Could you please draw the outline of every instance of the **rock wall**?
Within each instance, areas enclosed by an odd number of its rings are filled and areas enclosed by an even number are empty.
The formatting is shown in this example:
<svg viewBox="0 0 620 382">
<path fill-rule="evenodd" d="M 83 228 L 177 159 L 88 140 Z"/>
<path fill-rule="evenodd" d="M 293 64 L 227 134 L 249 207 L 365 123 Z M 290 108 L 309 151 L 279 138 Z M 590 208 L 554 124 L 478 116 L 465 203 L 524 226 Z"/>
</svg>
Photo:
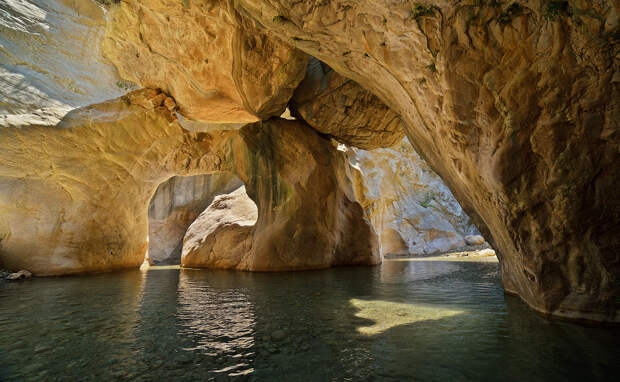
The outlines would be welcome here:
<svg viewBox="0 0 620 382">
<path fill-rule="evenodd" d="M 212 204 L 208 206 L 190 226 L 183 240 L 183 265 L 187 267 L 236 268 L 243 260 L 251 250 L 252 244 L 252 236 L 258 216 L 258 210 L 255 203 L 251 200 L 243 186 L 233 192 L 215 197 Z"/>
<path fill-rule="evenodd" d="M 391 0 L 329 1 L 239 0 L 234 2 L 271 33 L 324 62 L 379 97 L 402 118 L 410 141 L 447 185 L 499 254 L 505 291 L 517 294 L 537 311 L 562 317 L 601 321 L 619 321 L 617 298 L 620 294 L 620 197 L 616 186 L 620 177 L 620 121 L 618 62 L 618 4 L 610 0 L 551 2 L 544 0 L 511 3 L 446 0 L 416 4 Z"/>
<path fill-rule="evenodd" d="M 219 124 L 253 122 L 282 114 L 294 90 L 303 78 L 308 58 L 304 53 L 264 33 L 253 20 L 241 17 L 231 3 L 212 1 L 151 0 L 147 2 L 131 0 L 110 7 L 110 17 L 103 45 L 104 52 L 116 65 L 124 78 L 134 81 L 144 87 L 162 88 L 174 97 L 178 104 L 180 113 L 192 120 Z"/>
<path fill-rule="evenodd" d="M 354 196 L 350 178 L 339 175 L 347 168 L 346 158 L 308 126 L 298 121 L 274 120 L 247 126 L 240 130 L 205 133 L 193 133 L 183 129 L 174 115 L 174 100 L 157 90 L 147 89 L 132 92 L 118 99 L 74 110 L 67 114 L 57 126 L 0 127 L 0 264 L 9 269 L 27 269 L 38 275 L 53 275 L 137 267 L 143 262 L 147 249 L 148 207 L 157 186 L 174 175 L 193 175 L 225 172 L 232 173 L 247 185 L 248 193 L 259 207 L 259 219 L 253 233 L 251 250 L 235 268 L 262 271 L 324 268 L 334 265 L 378 263 L 380 258 L 375 234 Z"/>
<path fill-rule="evenodd" d="M 108 270 L 127 267 L 138 267 L 143 261 L 147 246 L 147 208 L 156 187 L 171 176 L 205 173 L 215 170 L 216 164 L 209 154 L 211 136 L 189 133 L 181 128 L 173 114 L 174 101 L 157 90 L 140 90 L 120 98 L 69 112 L 57 126 L 0 127 L 0 248 L 0 261 L 7 269 L 27 269 L 38 275 L 49 275 Z"/>
<path fill-rule="evenodd" d="M 241 181 L 231 173 L 221 173 L 198 175 L 187 177 L 173 177 L 159 185 L 150 203 L 149 210 L 149 242 L 147 259 L 150 265 L 165 264 L 180 264 L 183 239 L 188 228 L 201 213 L 213 200 L 215 196 L 229 193 L 238 188 L 242 185 Z"/>
<path fill-rule="evenodd" d="M 442 181 L 418 155 L 406 138 L 394 147 L 371 150 L 348 149 L 351 164 L 357 170 L 354 183 L 357 197 L 371 221 L 378 235 L 384 255 L 397 254 L 426 255 L 458 250 L 475 249 L 466 243 L 466 235 L 480 235 L 467 215 Z"/>
<path fill-rule="evenodd" d="M 0 9 L 0 126 L 17 126 L 33 124 L 55 125 L 71 109 L 118 97 L 126 92 L 116 69 L 102 54 L 101 44 L 104 34 L 106 18 L 106 10 L 93 0 L 53 1 L 24 1 L 1 1 Z"/>
<path fill-rule="evenodd" d="M 389 147 L 398 143 L 404 137 L 405 131 L 398 115 L 371 93 L 361 87 L 353 81 L 341 76 L 326 65 L 312 57 L 308 65 L 306 75 L 304 79 L 296 90 L 291 100 L 290 109 L 295 116 L 304 120 L 319 132 L 333 137 L 339 142 L 364 149 L 372 149 L 382 147 Z"/>
<path fill-rule="evenodd" d="M 181 265 L 189 267 L 222 267 L 258 271 L 271 271 L 317 269 L 340 265 L 368 265 L 380 263 L 381 259 L 377 237 L 361 206 L 356 202 L 346 156 L 327 140 L 321 137 L 312 129 L 301 121 L 279 119 L 271 119 L 267 121 L 246 126 L 226 141 L 221 141 L 213 153 L 221 159 L 221 170 L 234 172 L 244 183 L 249 197 L 255 202 L 258 209 L 258 218 L 251 232 L 251 240 L 243 245 L 243 251 L 231 243 L 234 250 L 225 250 L 231 246 L 212 246 L 219 236 L 211 237 L 201 245 L 208 246 L 209 250 L 201 249 L 191 237 L 186 237 Z M 225 237 L 222 241 L 229 242 L 227 235 L 239 239 L 240 232 L 222 232 L 218 230 L 217 234 Z M 211 211 L 219 206 L 211 205 Z M 212 252 L 220 247 L 221 252 Z"/>
</svg>

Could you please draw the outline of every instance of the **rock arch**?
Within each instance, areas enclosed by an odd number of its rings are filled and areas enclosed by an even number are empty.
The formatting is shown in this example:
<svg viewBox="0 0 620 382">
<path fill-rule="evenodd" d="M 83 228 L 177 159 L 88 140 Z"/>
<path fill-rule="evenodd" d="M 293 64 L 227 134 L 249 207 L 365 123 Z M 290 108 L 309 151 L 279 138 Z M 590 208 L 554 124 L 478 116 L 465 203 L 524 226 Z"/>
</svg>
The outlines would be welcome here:
<svg viewBox="0 0 620 382">
<path fill-rule="evenodd" d="M 143 261 L 147 246 L 147 211 L 152 195 L 159 184 L 174 175 L 187 175 L 227 171 L 236 174 L 247 186 L 249 195 L 259 206 L 259 216 L 251 247 L 239 269 L 264 271 L 325 268 L 334 265 L 379 263 L 380 259 L 376 235 L 355 199 L 350 179 L 346 176 L 346 158 L 327 140 L 299 121 L 272 120 L 246 126 L 240 130 L 208 133 L 190 133 L 181 127 L 173 113 L 175 102 L 160 91 L 148 89 L 132 92 L 118 99 L 72 111 L 55 127 L 0 128 L 2 146 L 0 172 L 0 213 L 3 218 L 0 228 L 0 259 L 7 268 L 29 269 L 39 276 L 138 267 Z"/>
</svg>

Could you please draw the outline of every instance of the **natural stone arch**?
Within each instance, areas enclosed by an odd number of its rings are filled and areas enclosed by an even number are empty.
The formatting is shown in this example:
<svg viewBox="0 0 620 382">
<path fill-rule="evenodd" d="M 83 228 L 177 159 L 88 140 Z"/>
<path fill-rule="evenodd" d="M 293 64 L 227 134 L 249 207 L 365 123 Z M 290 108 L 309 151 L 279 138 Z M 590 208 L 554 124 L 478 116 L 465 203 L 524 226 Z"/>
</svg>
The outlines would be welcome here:
<svg viewBox="0 0 620 382">
<path fill-rule="evenodd" d="M 362 85 L 376 95 L 402 117 L 410 141 L 446 183 L 500 255 L 505 291 L 517 294 L 538 312 L 564 317 L 617 322 L 620 266 L 620 198 L 615 185 L 620 177 L 618 126 L 620 115 L 615 36 L 618 27 L 615 7 L 610 1 L 571 3 L 574 12 L 550 12 L 548 2 L 537 0 L 509 10 L 509 3 L 492 5 L 446 1 L 418 5 L 390 0 L 336 1 L 289 1 L 236 0 L 236 4 L 266 29 Z"/>
<path fill-rule="evenodd" d="M 132 92 L 122 98 L 72 111 L 55 127 L 0 128 L 0 214 L 3 218 L 0 228 L 0 263 L 9 269 L 28 269 L 41 276 L 137 267 L 143 262 L 147 246 L 148 206 L 157 185 L 174 175 L 187 175 L 227 171 L 235 174 L 246 184 L 249 194 L 259 207 L 259 216 L 250 251 L 237 268 L 248 270 L 314 269 L 347 264 L 377 264 L 380 258 L 376 236 L 354 196 L 351 183 L 346 173 L 346 158 L 329 142 L 299 121 L 273 120 L 248 126 L 238 131 L 220 131 L 209 133 L 191 133 L 181 128 L 173 113 L 175 102 L 160 91 L 148 89 Z"/>
</svg>

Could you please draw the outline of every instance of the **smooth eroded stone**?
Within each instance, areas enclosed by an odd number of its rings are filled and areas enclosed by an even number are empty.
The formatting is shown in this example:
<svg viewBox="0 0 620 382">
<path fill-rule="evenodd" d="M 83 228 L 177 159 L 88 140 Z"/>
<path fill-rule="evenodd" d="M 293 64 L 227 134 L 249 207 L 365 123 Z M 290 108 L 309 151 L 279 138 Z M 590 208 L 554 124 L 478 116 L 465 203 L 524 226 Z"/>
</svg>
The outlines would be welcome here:
<svg viewBox="0 0 620 382">
<path fill-rule="evenodd" d="M 159 185 L 150 203 L 149 210 L 149 234 L 148 261 L 150 265 L 165 264 L 180 264 L 183 239 L 188 228 L 200 214 L 212 201 L 215 196 L 233 191 L 242 185 L 241 181 L 231 173 L 219 172 L 219 173 L 181 177 L 173 177 Z"/>
<path fill-rule="evenodd" d="M 0 256 L 0 262 L 6 269 L 27 269 L 37 275 L 49 275 L 108 270 L 129 267 L 138 267 L 143 261 L 147 246 L 147 213 L 149 202 L 157 186 L 173 175 L 189 175 L 209 172 L 218 168 L 215 158 L 208 156 L 210 136 L 189 133 L 181 128 L 168 108 L 166 95 L 156 90 L 147 89 L 130 93 L 120 98 L 69 112 L 57 126 L 0 127 Z"/>
<path fill-rule="evenodd" d="M 258 209 L 258 218 L 254 226 L 229 227 L 216 225 L 213 232 L 197 233 L 198 223 L 184 243 L 182 265 L 191 267 L 226 268 L 257 271 L 272 271 L 316 269 L 340 265 L 368 265 L 380 263 L 381 258 L 376 235 L 361 206 L 356 201 L 346 156 L 329 141 L 320 136 L 302 121 L 271 119 L 267 121 L 246 126 L 228 140 L 220 142 L 214 152 L 221 160 L 223 170 L 234 172 L 245 184 L 247 195 L 255 202 Z M 227 211 L 216 211 L 218 206 L 226 206 L 230 203 L 214 203 L 206 211 L 210 216 Z M 208 239 L 202 245 L 208 246 L 202 253 L 195 242 L 199 234 Z M 203 229 L 210 229 L 206 224 L 199 224 Z M 234 219 L 240 216 L 235 213 L 230 213 Z M 251 238 L 246 237 L 251 227 Z"/>
<path fill-rule="evenodd" d="M 620 194 L 617 189 L 620 178 L 620 79 L 618 72 L 618 27 L 617 4 L 610 0 L 578 2 L 550 15 L 548 1 L 534 0 L 519 4 L 517 12 L 510 1 L 492 6 L 482 2 L 447 1 L 424 4 L 386 0 L 345 1 L 239 0 L 235 3 L 274 34 L 325 63 L 374 94 L 402 118 L 409 140 L 420 154 L 441 177 L 499 255 L 504 290 L 518 295 L 536 311 L 561 317 L 620 323 Z"/>
<path fill-rule="evenodd" d="M 483 237 L 479 235 L 469 235 L 465 237 L 465 239 L 466 243 L 470 245 L 480 245 L 484 244 L 485 241 Z"/>
<path fill-rule="evenodd" d="M 45 125 L 55 125 L 68 112 L 74 108 L 88 105 L 117 97 L 127 91 L 117 85 L 120 78 L 116 69 L 102 54 L 101 43 L 104 35 L 106 16 L 105 9 L 93 0 L 49 0 L 44 2 L 38 1 L 0 1 L 0 126 Z"/>
<path fill-rule="evenodd" d="M 186 267 L 233 268 L 237 266 L 246 255 L 250 252 L 254 227 L 258 217 L 258 210 L 255 203 L 248 196 L 243 185 L 233 192 L 215 197 L 213 201 L 198 217 L 189 227 L 183 240 L 182 263 Z"/>
<path fill-rule="evenodd" d="M 313 57 L 308 66 L 306 76 L 294 93 L 290 107 L 293 114 L 304 120 L 319 132 L 326 134 L 345 144 L 368 150 L 381 147 L 391 147 L 400 142 L 406 133 L 398 115 L 392 111 L 377 97 L 360 86 L 352 80 L 341 76 L 329 67 Z"/>
<path fill-rule="evenodd" d="M 147 89 L 132 92 L 120 98 L 71 111 L 57 126 L 0 127 L 0 266 L 9 269 L 27 269 L 38 275 L 54 275 L 138 267 L 143 263 L 148 245 L 148 213 L 149 203 L 158 185 L 176 175 L 184 176 L 228 172 L 240 178 L 258 207 L 259 217 L 252 236 L 252 247 L 234 267 L 238 269 L 271 271 L 325 268 L 333 265 L 374 264 L 381 261 L 376 236 L 354 196 L 345 157 L 328 141 L 300 121 L 274 120 L 250 125 L 238 130 L 208 133 L 193 133 L 181 128 L 173 112 L 175 102 L 159 90 Z"/>
<path fill-rule="evenodd" d="M 246 123 L 280 115 L 284 110 L 297 85 L 303 78 L 308 58 L 305 54 L 258 28 L 255 21 L 240 16 L 234 6 L 222 1 L 200 1 L 156 0 L 145 1 L 130 0 L 111 6 L 103 47 L 105 54 L 118 68 L 123 78 L 133 81 L 144 87 L 161 88 L 174 97 L 183 116 L 192 120 L 218 124 Z"/>
</svg>

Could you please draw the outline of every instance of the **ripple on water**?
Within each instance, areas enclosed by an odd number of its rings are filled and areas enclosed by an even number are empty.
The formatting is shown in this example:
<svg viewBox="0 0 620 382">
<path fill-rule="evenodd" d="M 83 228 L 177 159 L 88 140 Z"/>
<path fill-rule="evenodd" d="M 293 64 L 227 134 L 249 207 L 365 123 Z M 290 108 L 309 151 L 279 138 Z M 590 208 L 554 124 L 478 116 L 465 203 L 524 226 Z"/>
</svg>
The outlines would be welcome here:
<svg viewBox="0 0 620 382">
<path fill-rule="evenodd" d="M 0 380 L 243 380 L 448 380 L 608 380 L 618 372 L 618 331 L 577 326 L 543 319 L 532 312 L 517 299 L 503 295 L 497 263 L 421 262 L 387 261 L 380 267 L 341 268 L 310 272 L 268 274 L 221 271 L 168 269 L 40 279 L 18 283 L 0 283 Z"/>
</svg>

